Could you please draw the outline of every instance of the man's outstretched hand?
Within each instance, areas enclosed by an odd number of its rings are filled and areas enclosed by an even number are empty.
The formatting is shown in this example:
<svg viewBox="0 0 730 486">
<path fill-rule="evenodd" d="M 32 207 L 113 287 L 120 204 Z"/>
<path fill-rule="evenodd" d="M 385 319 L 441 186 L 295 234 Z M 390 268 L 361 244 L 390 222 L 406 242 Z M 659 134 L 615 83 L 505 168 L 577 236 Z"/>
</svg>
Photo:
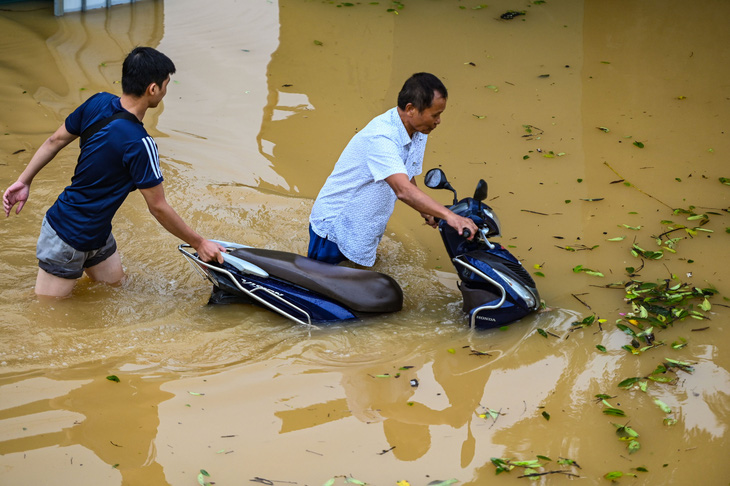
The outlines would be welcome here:
<svg viewBox="0 0 730 486">
<path fill-rule="evenodd" d="M 221 253 L 226 251 L 224 247 L 217 243 L 204 239 L 201 243 L 196 249 L 198 255 L 202 261 L 207 262 L 212 262 L 223 263 L 223 257 Z"/>
<path fill-rule="evenodd" d="M 29 185 L 19 181 L 15 181 L 5 192 L 3 198 L 3 206 L 6 217 L 8 217 L 12 208 L 17 204 L 16 214 L 19 214 L 26 202 L 29 196 Z"/>
<path fill-rule="evenodd" d="M 469 218 L 465 218 L 453 213 L 446 220 L 447 224 L 453 228 L 457 231 L 459 235 L 464 235 L 464 230 L 468 229 L 470 232 L 470 236 L 466 239 L 472 240 L 477 233 L 478 229 L 474 221 Z"/>
</svg>

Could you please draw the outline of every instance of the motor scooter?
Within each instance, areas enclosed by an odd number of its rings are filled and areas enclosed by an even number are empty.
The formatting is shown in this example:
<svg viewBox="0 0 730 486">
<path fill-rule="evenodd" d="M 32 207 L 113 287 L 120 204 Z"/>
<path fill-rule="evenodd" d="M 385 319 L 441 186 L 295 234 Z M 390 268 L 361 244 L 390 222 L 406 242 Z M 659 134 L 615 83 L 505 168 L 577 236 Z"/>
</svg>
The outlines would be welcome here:
<svg viewBox="0 0 730 486">
<path fill-rule="evenodd" d="M 178 249 L 195 270 L 214 285 L 209 303 L 246 303 L 259 305 L 303 325 L 316 327 L 314 323 L 326 323 L 358 320 L 365 316 L 400 311 L 403 304 L 403 290 L 392 277 L 375 271 L 325 263 L 293 253 L 254 247 L 225 241 L 213 240 L 225 248 L 223 264 L 203 262 L 188 244 L 180 244 Z M 432 169 L 426 174 L 425 185 L 434 189 L 450 189 L 454 194 L 454 200 L 449 209 L 462 216 L 471 218 L 480 230 L 470 242 L 441 220 L 439 228 L 446 250 L 456 269 L 460 280 L 458 285 L 463 297 L 463 310 L 468 313 L 471 327 L 487 328 L 506 325 L 538 309 L 541 303 L 535 283 L 516 258 L 500 245 L 491 242 L 488 238 L 500 236 L 501 232 L 499 220 L 491 208 L 482 202 L 487 198 L 487 184 L 483 179 L 479 181 L 473 198 L 460 200 L 441 169 Z"/>
<path fill-rule="evenodd" d="M 191 245 L 181 244 L 177 248 L 198 273 L 214 284 L 209 303 L 252 303 L 271 310 L 300 324 L 316 328 L 315 323 L 325 323 L 358 320 L 365 316 L 400 311 L 403 304 L 403 292 L 398 283 L 390 276 L 371 270 L 334 265 L 311 259 L 294 253 L 253 247 L 231 242 L 213 240 L 226 249 L 223 253 L 224 264 L 203 262 L 191 249 Z"/>
<path fill-rule="evenodd" d="M 457 272 L 459 279 L 458 286 L 463 298 L 463 311 L 467 313 L 471 328 L 487 328 L 500 327 L 520 319 L 540 308 L 542 304 L 535 282 L 519 261 L 511 253 L 498 243 L 491 242 L 490 238 L 501 236 L 501 225 L 493 209 L 483 202 L 487 197 L 487 184 L 482 178 L 478 183 L 473 197 L 459 200 L 456 191 L 448 181 L 442 169 L 431 169 L 425 175 L 425 186 L 434 189 L 446 189 L 453 192 L 453 202 L 449 209 L 460 216 L 472 219 L 479 230 L 472 240 L 468 240 L 469 234 L 461 235 L 442 220 L 437 225 L 447 252 Z"/>
</svg>

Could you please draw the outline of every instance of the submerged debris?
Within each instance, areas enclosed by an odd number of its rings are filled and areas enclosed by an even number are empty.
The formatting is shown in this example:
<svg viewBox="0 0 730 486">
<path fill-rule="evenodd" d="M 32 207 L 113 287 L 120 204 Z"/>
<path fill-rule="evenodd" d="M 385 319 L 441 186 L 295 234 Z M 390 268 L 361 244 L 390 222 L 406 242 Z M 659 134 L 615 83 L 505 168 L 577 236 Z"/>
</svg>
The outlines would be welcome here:
<svg viewBox="0 0 730 486">
<path fill-rule="evenodd" d="M 526 15 L 526 11 L 519 11 L 509 10 L 501 15 L 500 18 L 504 20 L 510 20 L 516 18 L 517 16 Z"/>
</svg>

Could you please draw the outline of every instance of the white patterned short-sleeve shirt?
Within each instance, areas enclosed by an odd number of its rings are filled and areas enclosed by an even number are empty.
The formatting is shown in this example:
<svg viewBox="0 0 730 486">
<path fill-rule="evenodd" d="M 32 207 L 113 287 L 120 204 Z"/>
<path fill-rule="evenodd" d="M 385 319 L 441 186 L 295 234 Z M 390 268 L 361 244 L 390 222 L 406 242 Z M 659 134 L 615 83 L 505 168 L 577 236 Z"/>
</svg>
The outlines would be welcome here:
<svg viewBox="0 0 730 486">
<path fill-rule="evenodd" d="M 421 173 L 427 135 L 417 132 L 410 138 L 395 107 L 374 119 L 350 140 L 316 199 L 310 217 L 310 223 L 315 233 L 336 243 L 341 251 L 349 260 L 364 266 L 372 266 L 375 261 L 377 247 L 384 233 L 388 220 L 392 214 L 397 197 L 385 179 L 393 174 L 404 173 L 411 179 Z"/>
</svg>

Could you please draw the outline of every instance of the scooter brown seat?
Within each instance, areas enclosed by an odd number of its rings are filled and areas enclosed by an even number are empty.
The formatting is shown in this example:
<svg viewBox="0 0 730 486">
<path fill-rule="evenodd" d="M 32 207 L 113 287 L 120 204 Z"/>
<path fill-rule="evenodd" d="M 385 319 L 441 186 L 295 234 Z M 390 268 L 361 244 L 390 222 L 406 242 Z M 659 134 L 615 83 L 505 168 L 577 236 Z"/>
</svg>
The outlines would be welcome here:
<svg viewBox="0 0 730 486">
<path fill-rule="evenodd" d="M 287 281 L 320 294 L 344 305 L 355 312 L 394 312 L 402 309 L 403 293 L 398 283 L 390 276 L 370 270 L 333 265 L 308 258 L 294 253 L 258 248 L 243 248 L 230 251 L 231 255 L 256 265 L 274 277 Z"/>
</svg>

